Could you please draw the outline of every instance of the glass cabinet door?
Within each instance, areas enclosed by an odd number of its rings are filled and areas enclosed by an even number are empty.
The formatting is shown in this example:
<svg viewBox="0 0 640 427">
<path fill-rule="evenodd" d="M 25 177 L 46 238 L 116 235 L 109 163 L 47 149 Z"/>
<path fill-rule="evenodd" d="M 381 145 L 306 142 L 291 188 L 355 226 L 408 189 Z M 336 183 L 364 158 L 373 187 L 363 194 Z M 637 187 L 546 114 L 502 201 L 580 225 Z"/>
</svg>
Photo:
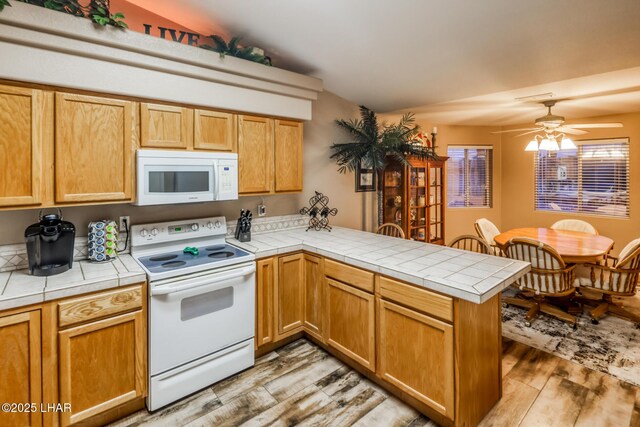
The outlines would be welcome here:
<svg viewBox="0 0 640 427">
<path fill-rule="evenodd" d="M 429 201 L 428 205 L 429 225 L 429 230 L 428 243 L 444 244 L 444 221 L 443 198 L 443 187 L 444 181 L 443 162 L 428 162 L 428 192 Z"/>
<path fill-rule="evenodd" d="M 414 165 L 408 168 L 408 193 L 409 231 L 409 239 L 420 241 L 427 241 L 427 170 L 425 162 L 421 165 Z"/>
<path fill-rule="evenodd" d="M 404 190 L 404 166 L 398 163 L 391 163 L 385 168 L 383 179 L 383 190 L 384 216 L 383 223 L 394 223 L 405 229 L 405 218 L 403 218 Z"/>
</svg>

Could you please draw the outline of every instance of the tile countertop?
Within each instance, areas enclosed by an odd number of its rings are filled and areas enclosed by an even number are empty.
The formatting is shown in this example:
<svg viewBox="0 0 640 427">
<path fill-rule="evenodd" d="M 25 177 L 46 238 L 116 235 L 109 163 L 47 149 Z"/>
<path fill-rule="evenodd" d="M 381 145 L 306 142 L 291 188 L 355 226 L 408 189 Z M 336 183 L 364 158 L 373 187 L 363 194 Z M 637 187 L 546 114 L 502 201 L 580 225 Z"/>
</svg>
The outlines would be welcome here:
<svg viewBox="0 0 640 427">
<path fill-rule="evenodd" d="M 116 260 L 106 263 L 92 263 L 87 260 L 75 261 L 72 268 L 66 272 L 56 275 L 45 277 L 31 276 L 27 269 L 0 273 L 0 310 L 14 308 L 56 299 L 138 283 L 146 280 L 146 274 L 130 255 L 120 255 Z"/>
<path fill-rule="evenodd" d="M 445 247 L 380 235 L 346 228 L 334 227 L 331 232 L 325 231 L 307 231 L 303 228 L 254 234 L 250 242 L 243 243 L 233 239 L 227 239 L 230 243 L 254 253 L 259 258 L 301 250 L 311 252 L 417 285 L 451 296 L 475 303 L 483 303 L 507 287 L 530 270 L 529 263 Z"/>
</svg>

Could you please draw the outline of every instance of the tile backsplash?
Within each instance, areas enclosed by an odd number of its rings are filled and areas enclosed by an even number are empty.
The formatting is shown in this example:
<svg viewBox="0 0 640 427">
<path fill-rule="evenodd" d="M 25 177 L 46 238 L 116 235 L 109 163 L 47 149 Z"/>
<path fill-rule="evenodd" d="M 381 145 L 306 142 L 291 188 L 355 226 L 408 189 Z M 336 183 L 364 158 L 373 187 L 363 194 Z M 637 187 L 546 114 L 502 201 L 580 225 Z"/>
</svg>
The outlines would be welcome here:
<svg viewBox="0 0 640 427">
<path fill-rule="evenodd" d="M 308 223 L 308 217 L 297 214 L 289 215 L 258 218 L 254 218 L 252 222 L 252 233 L 257 234 L 272 231 L 306 227 Z M 0 272 L 19 270 L 28 268 L 28 264 L 26 244 L 22 243 L 20 244 L 0 245 Z M 79 260 L 86 259 L 88 254 L 87 239 L 86 235 L 75 238 L 74 253 L 74 260 Z M 234 237 L 237 220 L 227 221 L 227 237 Z M 124 247 L 124 232 L 119 235 L 119 247 Z M 125 252 L 130 252 L 128 247 Z"/>
</svg>

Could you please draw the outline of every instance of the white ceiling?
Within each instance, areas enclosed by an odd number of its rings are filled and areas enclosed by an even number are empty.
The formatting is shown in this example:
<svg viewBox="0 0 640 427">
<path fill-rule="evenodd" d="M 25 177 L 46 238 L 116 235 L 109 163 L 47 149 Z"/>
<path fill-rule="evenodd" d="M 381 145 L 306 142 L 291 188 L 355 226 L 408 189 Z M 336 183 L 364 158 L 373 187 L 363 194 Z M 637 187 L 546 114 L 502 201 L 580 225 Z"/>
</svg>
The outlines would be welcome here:
<svg viewBox="0 0 640 427">
<path fill-rule="evenodd" d="M 382 112 L 410 109 L 439 123 L 480 124 L 499 124 L 520 123 L 544 114 L 543 108 L 530 103 L 513 102 L 513 95 L 522 96 L 552 91 L 555 97 L 582 98 L 559 104 L 557 113 L 594 115 L 640 108 L 637 101 L 640 71 L 640 0 L 401 0 L 181 0 L 128 0 L 204 34 L 222 25 L 231 34 L 242 35 L 245 41 L 263 47 L 272 57 L 276 66 L 322 78 L 326 89 L 352 101 Z M 576 78 L 626 69 L 624 84 L 595 76 L 589 80 Z M 591 99 L 590 94 L 609 94 Z"/>
</svg>

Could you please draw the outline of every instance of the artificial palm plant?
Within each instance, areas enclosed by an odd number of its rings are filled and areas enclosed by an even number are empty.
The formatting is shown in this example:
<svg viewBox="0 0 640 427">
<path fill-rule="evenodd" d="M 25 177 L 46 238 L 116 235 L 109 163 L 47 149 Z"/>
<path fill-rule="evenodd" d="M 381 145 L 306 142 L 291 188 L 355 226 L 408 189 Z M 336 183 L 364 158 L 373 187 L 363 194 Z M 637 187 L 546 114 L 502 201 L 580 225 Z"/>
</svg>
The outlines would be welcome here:
<svg viewBox="0 0 640 427">
<path fill-rule="evenodd" d="M 360 119 L 336 120 L 336 124 L 350 136 L 351 140 L 347 142 L 335 143 L 331 146 L 331 159 L 335 159 L 339 167 L 338 172 L 344 173 L 362 168 L 373 169 L 376 173 L 377 179 L 378 225 L 382 224 L 383 216 L 383 209 L 382 176 L 389 157 L 394 158 L 402 164 L 409 165 L 409 157 L 416 157 L 423 160 L 437 158 L 434 147 L 429 147 L 417 142 L 415 137 L 419 131 L 419 126 L 415 124 L 414 116 L 410 113 L 403 115 L 399 122 L 394 124 L 379 124 L 376 113 L 364 106 L 360 106 Z"/>
</svg>

